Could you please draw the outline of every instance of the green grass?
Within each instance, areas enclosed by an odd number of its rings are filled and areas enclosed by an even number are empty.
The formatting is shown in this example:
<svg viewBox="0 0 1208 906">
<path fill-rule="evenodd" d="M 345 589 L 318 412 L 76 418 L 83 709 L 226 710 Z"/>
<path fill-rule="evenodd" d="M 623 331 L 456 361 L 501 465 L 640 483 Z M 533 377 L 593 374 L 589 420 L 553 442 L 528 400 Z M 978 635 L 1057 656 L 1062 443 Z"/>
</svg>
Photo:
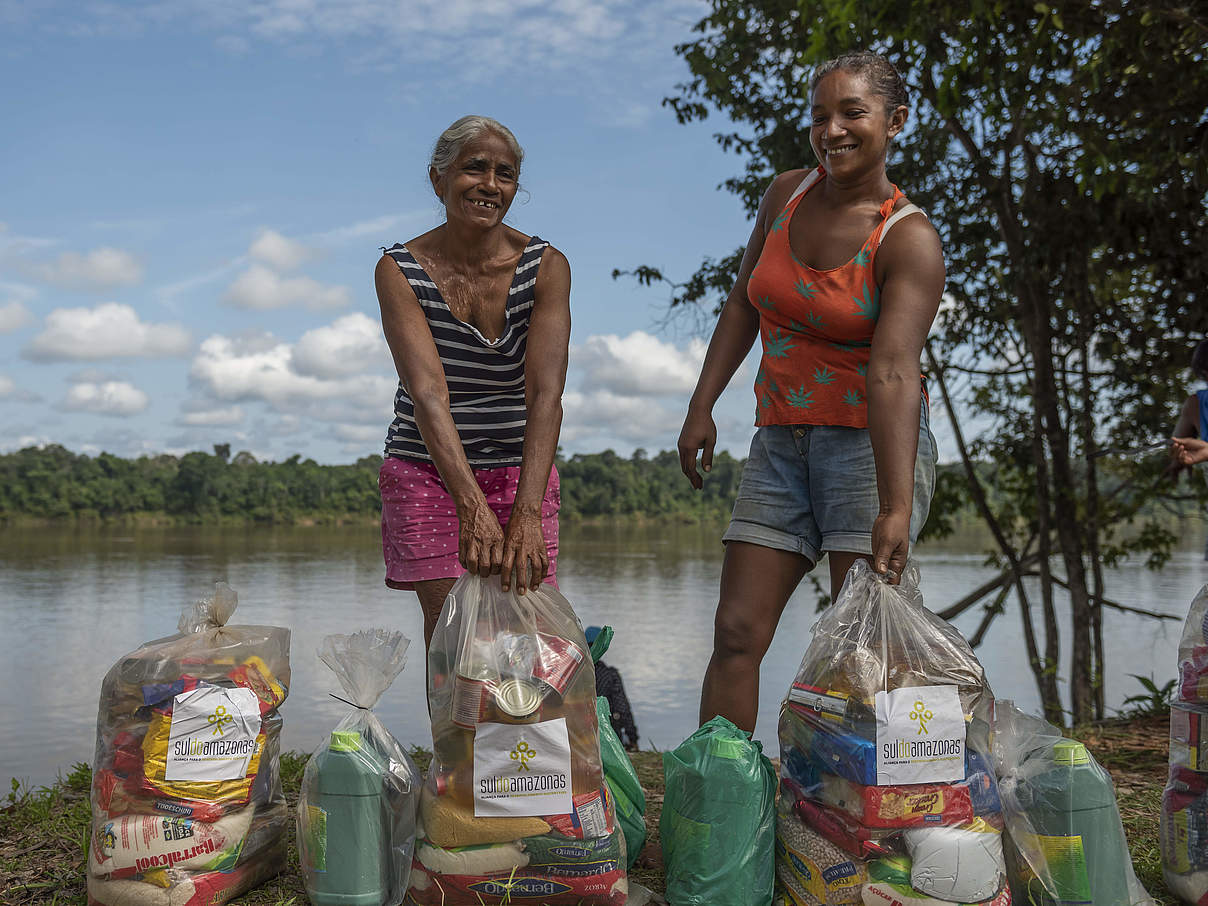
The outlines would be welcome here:
<svg viewBox="0 0 1208 906">
<path fill-rule="evenodd" d="M 78 764 L 51 786 L 32 789 L 14 787 L 0 806 L 0 905 L 11 906 L 87 904 L 84 879 L 84 847 L 90 829 L 89 791 L 91 775 L 88 765 Z M 1151 716 L 1082 729 L 1077 734 L 1111 773 L 1116 783 L 1120 810 L 1138 878 L 1160 906 L 1176 906 L 1177 902 L 1163 883 L 1158 838 L 1158 818 L 1167 762 L 1167 718 Z M 662 754 L 656 751 L 630 753 L 647 798 L 648 845 L 643 857 L 631 873 L 632 879 L 661 894 L 664 887 L 658 829 L 663 799 Z M 233 902 L 250 906 L 301 906 L 308 902 L 300 877 L 291 823 L 287 869 L 281 875 Z M 306 757 L 288 752 L 281 759 L 282 783 L 291 812 L 296 803 Z M 421 769 L 426 769 L 430 755 L 416 748 L 412 753 Z"/>
</svg>

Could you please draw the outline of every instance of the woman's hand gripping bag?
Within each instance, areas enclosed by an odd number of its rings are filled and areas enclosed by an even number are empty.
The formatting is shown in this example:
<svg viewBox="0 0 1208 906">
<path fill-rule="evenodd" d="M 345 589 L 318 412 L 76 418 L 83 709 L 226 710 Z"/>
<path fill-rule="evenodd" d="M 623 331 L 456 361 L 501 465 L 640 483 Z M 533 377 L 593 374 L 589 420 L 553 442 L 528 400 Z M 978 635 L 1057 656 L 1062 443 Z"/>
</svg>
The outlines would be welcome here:
<svg viewBox="0 0 1208 906">
<path fill-rule="evenodd" d="M 280 871 L 285 865 L 286 808 L 279 775 L 280 704 L 285 700 L 290 678 L 288 628 L 228 625 L 238 602 L 234 590 L 218 582 L 213 593 L 183 609 L 176 635 L 148 642 L 118 661 L 102 681 L 92 791 L 92 831 L 89 846 L 88 884 L 90 901 L 100 903 L 167 897 L 174 903 L 223 903 Z"/>
<path fill-rule="evenodd" d="M 369 628 L 351 635 L 327 635 L 318 650 L 318 657 L 334 671 L 353 708 L 312 755 L 304 772 L 297 812 L 297 835 L 300 864 L 309 899 L 318 906 L 397 906 L 405 899 L 414 851 L 421 774 L 398 742 L 371 710 L 404 667 L 409 640 L 400 632 Z"/>
<path fill-rule="evenodd" d="M 666 897 L 671 906 L 770 906 L 774 894 L 775 796 L 775 773 L 760 744 L 725 718 L 714 717 L 671 752 L 664 753 L 665 793 L 660 828 L 666 879 Z"/>
<path fill-rule="evenodd" d="M 618 821 L 624 834 L 627 856 L 627 867 L 631 868 L 643 849 L 647 835 L 645 820 L 645 796 L 635 769 L 611 722 L 611 711 L 607 697 L 597 696 L 597 719 L 605 781 L 614 802 Z M 592 643 L 590 652 L 593 662 L 599 661 L 608 650 L 614 635 L 612 627 L 605 625 Z"/>
<path fill-rule="evenodd" d="M 429 706 L 432 722 L 434 755 L 420 803 L 422 838 L 413 868 L 410 897 L 421 906 L 448 902 L 501 903 L 538 898 L 542 904 L 624 904 L 628 892 L 624 844 L 602 768 L 593 669 L 582 629 L 569 602 L 547 583 L 523 595 L 503 591 L 498 577 L 482 578 L 468 573 L 457 580 L 445 602 L 429 648 Z"/>
</svg>

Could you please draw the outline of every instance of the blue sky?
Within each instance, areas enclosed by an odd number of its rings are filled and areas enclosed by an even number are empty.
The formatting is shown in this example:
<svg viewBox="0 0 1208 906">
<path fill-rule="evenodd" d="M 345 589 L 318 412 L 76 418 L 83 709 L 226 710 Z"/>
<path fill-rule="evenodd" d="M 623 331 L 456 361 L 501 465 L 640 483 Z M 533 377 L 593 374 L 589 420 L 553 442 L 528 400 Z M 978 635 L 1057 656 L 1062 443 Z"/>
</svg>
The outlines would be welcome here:
<svg viewBox="0 0 1208 906">
<path fill-rule="evenodd" d="M 685 278 L 705 254 L 724 254 L 744 241 L 751 227 L 737 200 L 715 187 L 742 166 L 711 139 L 723 119 L 682 127 L 659 102 L 689 73 L 673 49 L 706 10 L 697 0 L 157 0 L 69 4 L 55 0 L 0 0 L 0 113 L 6 126 L 0 161 L 0 452 L 51 441 L 87 453 L 180 453 L 225 442 L 265 460 L 300 454 L 324 462 L 346 462 L 381 449 L 396 379 L 381 333 L 371 276 L 379 248 L 429 230 L 441 217 L 425 175 L 432 141 L 448 123 L 467 112 L 494 116 L 510 126 L 526 149 L 521 193 L 508 218 L 511 225 L 554 242 L 571 261 L 573 330 L 562 445 L 567 452 L 672 448 L 704 350 L 689 321 L 664 326 L 666 292 L 611 280 L 611 269 L 649 263 Z M 743 456 L 753 428 L 750 361 L 718 405 L 719 445 Z"/>
</svg>

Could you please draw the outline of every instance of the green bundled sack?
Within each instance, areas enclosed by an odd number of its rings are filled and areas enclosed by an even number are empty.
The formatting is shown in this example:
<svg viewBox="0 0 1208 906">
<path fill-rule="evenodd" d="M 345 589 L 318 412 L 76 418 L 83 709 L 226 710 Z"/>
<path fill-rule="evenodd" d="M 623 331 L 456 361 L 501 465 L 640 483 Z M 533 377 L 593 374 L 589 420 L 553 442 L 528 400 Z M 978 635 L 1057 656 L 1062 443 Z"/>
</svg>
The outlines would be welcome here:
<svg viewBox="0 0 1208 906">
<path fill-rule="evenodd" d="M 647 834 L 645 822 L 645 797 L 635 770 L 610 722 L 610 708 L 606 698 L 600 695 L 597 699 L 597 713 L 605 782 L 614 800 L 616 815 L 625 839 L 627 858 L 627 867 L 631 868 L 644 846 Z"/>
<path fill-rule="evenodd" d="M 634 768 L 611 723 L 611 709 L 605 696 L 597 696 L 597 715 L 605 782 L 614 800 L 616 814 L 626 843 L 627 867 L 631 868 L 641 852 L 647 836 L 645 821 L 645 796 Z M 598 661 L 607 650 L 613 637 L 612 627 L 605 625 L 591 645 L 592 662 Z"/>
<path fill-rule="evenodd" d="M 763 754 L 761 745 L 720 715 L 709 721 L 672 752 L 664 753 L 665 793 L 660 828 L 666 878 L 666 898 L 672 906 L 770 906 L 774 895 L 775 777 L 771 763 Z"/>
</svg>

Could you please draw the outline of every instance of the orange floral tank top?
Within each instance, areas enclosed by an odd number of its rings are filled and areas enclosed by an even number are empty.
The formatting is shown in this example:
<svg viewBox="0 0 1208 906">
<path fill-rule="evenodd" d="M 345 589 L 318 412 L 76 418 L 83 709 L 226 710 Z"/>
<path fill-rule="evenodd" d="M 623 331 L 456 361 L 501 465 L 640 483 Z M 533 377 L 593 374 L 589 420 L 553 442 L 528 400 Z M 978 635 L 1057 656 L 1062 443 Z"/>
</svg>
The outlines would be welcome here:
<svg viewBox="0 0 1208 906">
<path fill-rule="evenodd" d="M 811 424 L 867 428 L 866 377 L 872 338 L 880 312 L 880 289 L 874 280 L 874 258 L 884 233 L 898 218 L 920 210 L 912 204 L 895 213 L 892 208 L 905 195 L 894 185 L 893 196 L 880 206 L 881 221 L 851 261 L 834 269 L 815 269 L 797 259 L 790 248 L 788 225 L 804 194 L 821 181 L 825 172 L 821 167 L 807 176 L 771 226 L 758 261 L 748 281 L 748 297 L 760 316 L 761 364 L 754 386 L 757 402 L 755 425 Z"/>
</svg>

